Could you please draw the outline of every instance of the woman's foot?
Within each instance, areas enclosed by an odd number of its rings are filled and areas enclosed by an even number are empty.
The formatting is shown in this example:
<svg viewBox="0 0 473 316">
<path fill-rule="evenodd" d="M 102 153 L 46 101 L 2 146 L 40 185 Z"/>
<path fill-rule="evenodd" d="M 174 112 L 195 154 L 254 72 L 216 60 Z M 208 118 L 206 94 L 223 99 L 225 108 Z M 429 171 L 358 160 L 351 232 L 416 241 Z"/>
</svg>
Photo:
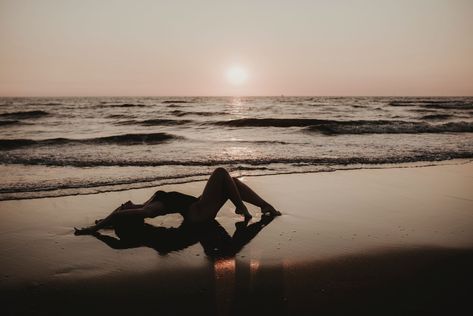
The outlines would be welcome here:
<svg viewBox="0 0 473 316">
<path fill-rule="evenodd" d="M 134 204 L 132 201 L 128 201 L 124 203 L 123 203 L 120 208 L 122 209 L 131 208 L 135 205 Z"/>
<path fill-rule="evenodd" d="M 273 216 L 278 216 L 282 215 L 281 212 L 277 211 L 272 205 L 268 204 L 261 207 L 261 212 L 264 214 L 269 214 Z"/>
<path fill-rule="evenodd" d="M 236 230 L 240 230 L 245 229 L 248 225 L 248 223 L 249 221 L 245 219 L 245 220 L 238 222 L 235 223 L 235 226 Z"/>
<path fill-rule="evenodd" d="M 245 220 L 246 221 L 250 220 L 252 217 L 248 210 L 244 205 L 243 207 L 237 208 L 235 209 L 235 213 L 244 216 Z"/>
</svg>

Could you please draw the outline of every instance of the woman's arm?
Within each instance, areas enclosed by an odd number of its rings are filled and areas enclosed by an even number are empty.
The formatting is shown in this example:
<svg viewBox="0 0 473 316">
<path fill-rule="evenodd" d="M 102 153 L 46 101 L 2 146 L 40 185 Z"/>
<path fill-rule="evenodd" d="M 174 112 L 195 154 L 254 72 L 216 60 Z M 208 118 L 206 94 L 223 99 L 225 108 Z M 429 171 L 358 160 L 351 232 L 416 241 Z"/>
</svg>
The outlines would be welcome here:
<svg viewBox="0 0 473 316">
<path fill-rule="evenodd" d="M 76 235 L 86 234 L 90 234 L 110 225 L 117 217 L 121 217 L 132 216 L 134 217 L 139 216 L 145 218 L 155 217 L 163 214 L 164 206 L 163 202 L 157 201 L 156 202 L 145 204 L 145 207 L 137 207 L 127 208 L 125 203 L 115 210 L 108 216 L 94 225 L 78 229 L 74 227 Z"/>
</svg>

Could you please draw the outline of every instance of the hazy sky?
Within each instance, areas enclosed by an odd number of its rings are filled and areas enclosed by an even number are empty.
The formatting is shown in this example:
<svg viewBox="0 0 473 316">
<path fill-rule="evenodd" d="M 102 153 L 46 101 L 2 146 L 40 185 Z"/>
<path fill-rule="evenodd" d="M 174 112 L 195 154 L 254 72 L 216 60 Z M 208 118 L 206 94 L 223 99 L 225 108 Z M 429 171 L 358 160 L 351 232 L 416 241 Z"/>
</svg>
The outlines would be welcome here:
<svg viewBox="0 0 473 316">
<path fill-rule="evenodd" d="M 414 95 L 473 95 L 473 0 L 339 0 L 235 1 L 83 0 L 0 0 L 0 96 L 129 95 Z M 226 71 L 236 65 L 247 72 L 247 80 L 237 85 L 226 77 Z"/>
</svg>

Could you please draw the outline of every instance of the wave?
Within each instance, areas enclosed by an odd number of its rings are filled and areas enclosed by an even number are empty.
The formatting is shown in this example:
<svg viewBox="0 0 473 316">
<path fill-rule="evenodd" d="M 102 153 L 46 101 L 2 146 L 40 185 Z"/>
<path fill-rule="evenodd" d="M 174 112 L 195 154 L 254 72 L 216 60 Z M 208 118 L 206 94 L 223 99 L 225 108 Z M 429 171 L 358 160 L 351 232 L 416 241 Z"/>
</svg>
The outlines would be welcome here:
<svg viewBox="0 0 473 316">
<path fill-rule="evenodd" d="M 324 120 L 316 119 L 296 119 L 280 118 L 282 119 L 270 118 L 261 119 L 253 118 L 246 118 L 244 119 L 237 119 L 225 121 L 213 122 L 212 124 L 234 127 L 305 127 L 323 123 L 324 122 L 335 122 L 333 121 Z"/>
<path fill-rule="evenodd" d="M 436 151 L 432 152 L 411 153 L 411 155 L 399 156 L 371 157 L 349 157 L 345 158 L 327 157 L 322 158 L 314 157 L 303 157 L 283 158 L 271 157 L 260 159 L 239 159 L 191 160 L 115 160 L 111 157 L 104 159 L 97 159 L 83 160 L 71 158 L 58 158 L 54 157 L 42 158 L 36 158 L 24 156 L 13 157 L 9 156 L 1 157 L 0 162 L 7 164 L 38 165 L 49 166 L 90 167 L 149 167 L 172 166 L 210 167 L 223 166 L 229 166 L 230 169 L 237 165 L 257 166 L 263 166 L 267 167 L 271 164 L 284 164 L 292 166 L 325 166 L 348 165 L 361 165 L 393 164 L 404 163 L 432 161 L 442 161 L 456 159 L 468 159 L 473 158 L 473 151 L 459 152 L 442 152 Z"/>
<path fill-rule="evenodd" d="M 175 103 L 179 104 L 186 103 L 191 103 L 190 101 L 180 100 L 166 100 L 161 102 L 164 104 L 170 104 Z"/>
<path fill-rule="evenodd" d="M 127 134 L 111 136 L 96 138 L 81 140 L 81 142 L 90 143 L 120 144 L 130 145 L 135 144 L 153 144 L 171 140 L 176 139 L 182 138 L 182 137 L 161 132 L 159 133 L 147 133 L 131 134 Z"/>
<path fill-rule="evenodd" d="M 447 114 L 428 114 L 430 115 L 425 115 L 421 117 L 421 119 L 428 120 L 443 120 L 448 119 L 452 117 L 453 117 L 453 115 Z"/>
<path fill-rule="evenodd" d="M 0 114 L 0 117 L 16 119 L 21 119 L 36 118 L 43 117 L 49 115 L 49 113 L 45 111 L 39 110 L 35 110 L 33 111 L 29 111 L 9 112 Z"/>
<path fill-rule="evenodd" d="M 87 179 L 71 182 L 61 182 L 57 183 L 34 181 L 28 183 L 14 184 L 0 188 L 0 200 L 15 200 L 90 194 L 154 187 L 172 184 L 176 184 L 187 183 L 197 181 L 205 181 L 211 171 L 209 168 L 200 168 L 202 169 L 182 173 L 165 176 L 149 176 L 137 174 L 132 178 L 102 179 L 98 180 L 92 179 Z M 379 163 L 375 163 L 329 164 L 317 165 L 313 166 L 303 163 L 299 164 L 295 163 L 291 165 L 296 167 L 281 168 L 277 166 L 259 166 L 229 165 L 225 166 L 230 172 L 237 171 L 240 176 L 255 176 L 302 173 L 326 172 L 330 172 L 338 170 L 392 168 L 393 164 L 389 162 L 383 162 L 379 159 Z M 397 161 L 396 167 L 418 167 L 439 165 L 443 165 L 447 161 L 455 158 L 447 155 L 433 161 L 424 159 L 412 161 L 409 160 Z M 460 164 L 463 163 L 459 161 L 454 164 Z"/>
<path fill-rule="evenodd" d="M 183 120 L 163 119 L 150 119 L 146 120 L 132 120 L 120 121 L 115 124 L 124 125 L 134 125 L 153 126 L 169 126 L 182 125 L 187 124 L 193 122 L 192 120 Z"/>
<path fill-rule="evenodd" d="M 460 102 L 456 102 L 458 103 L 433 103 L 425 104 L 424 107 L 438 109 L 461 109 L 465 110 L 473 109 L 473 102 L 464 102 L 466 103 Z"/>
<path fill-rule="evenodd" d="M 126 145 L 149 144 L 155 144 L 182 138 L 182 137 L 165 133 L 151 133 L 147 134 L 126 134 L 102 137 L 81 139 L 56 138 L 40 140 L 24 139 L 0 139 L 0 150 L 7 150 L 35 146 L 57 146 L 71 144 L 109 144 Z"/>
<path fill-rule="evenodd" d="M 63 105 L 62 103 L 58 102 L 44 102 L 40 103 L 36 102 L 34 103 L 28 103 L 25 105 L 36 106 L 58 106 Z"/>
<path fill-rule="evenodd" d="M 128 118 L 131 116 L 124 114 L 111 114 L 106 117 L 108 118 Z"/>
<path fill-rule="evenodd" d="M 473 123 L 465 122 L 452 122 L 441 124 L 432 124 L 420 122 L 394 121 L 380 121 L 340 121 L 320 124 L 311 126 L 306 129 L 310 131 L 320 132 L 327 135 L 354 134 L 408 134 L 431 133 L 473 133 Z"/>
<path fill-rule="evenodd" d="M 211 112 L 193 111 L 188 111 L 174 110 L 168 113 L 180 117 L 189 115 L 204 116 L 225 115 L 228 113 L 223 112 Z"/>
<path fill-rule="evenodd" d="M 22 122 L 17 120 L 0 120 L 0 126 L 16 125 L 21 124 L 22 124 Z"/>
<path fill-rule="evenodd" d="M 148 183 L 163 180 L 170 180 L 189 179 L 204 176 L 208 177 L 208 172 L 202 173 L 177 174 L 172 176 L 137 177 L 132 179 L 120 179 L 96 181 L 79 182 L 73 183 L 69 182 L 65 183 L 43 183 L 39 184 L 37 183 L 18 186 L 12 186 L 0 188 L 0 193 L 23 193 L 44 192 L 60 190 L 77 189 L 86 189 L 104 187 L 115 187 L 125 185 L 131 185 L 139 183 Z M 52 195 L 55 196 L 62 196 L 68 194 L 61 194 L 59 195 Z M 1 197 L 0 200 L 4 200 Z"/>
<path fill-rule="evenodd" d="M 224 142 L 237 143 L 244 143 L 261 144 L 280 144 L 284 145 L 291 144 L 291 143 L 283 141 L 267 140 L 229 140 Z"/>
<path fill-rule="evenodd" d="M 177 104 L 171 103 L 173 104 L 167 104 L 167 107 L 170 108 L 181 108 L 184 106 L 181 104 Z"/>
<path fill-rule="evenodd" d="M 114 104 L 110 104 L 107 103 L 99 105 L 99 107 L 117 107 L 122 108 L 139 107 L 144 107 L 147 105 L 143 104 L 126 103 Z"/>
<path fill-rule="evenodd" d="M 331 135 L 336 134 L 376 134 L 429 133 L 446 133 L 450 132 L 463 133 L 468 133 L 473 132 L 473 123 L 467 122 L 451 122 L 443 124 L 432 124 L 421 122 L 417 122 L 393 120 L 356 120 L 348 121 L 332 120 L 310 119 L 281 119 L 271 118 L 263 119 L 248 118 L 244 119 L 240 119 L 225 121 L 214 122 L 213 124 L 235 127 L 304 127 L 308 130 Z"/>
<path fill-rule="evenodd" d="M 409 112 L 418 113 L 437 113 L 439 112 L 435 109 L 419 108 L 416 108 L 412 109 L 408 109 Z"/>
<path fill-rule="evenodd" d="M 473 102 L 470 100 L 416 100 L 397 100 L 387 103 L 391 106 L 399 107 L 410 106 L 417 106 L 429 108 L 440 109 L 473 109 Z"/>
</svg>

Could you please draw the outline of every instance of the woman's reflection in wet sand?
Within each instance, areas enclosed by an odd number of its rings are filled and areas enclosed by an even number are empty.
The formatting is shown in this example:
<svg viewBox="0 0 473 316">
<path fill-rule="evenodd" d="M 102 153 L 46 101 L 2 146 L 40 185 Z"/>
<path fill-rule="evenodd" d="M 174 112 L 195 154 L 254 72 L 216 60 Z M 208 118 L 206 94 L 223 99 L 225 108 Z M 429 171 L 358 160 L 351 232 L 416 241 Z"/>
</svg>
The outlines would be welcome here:
<svg viewBox="0 0 473 316">
<path fill-rule="evenodd" d="M 207 256 L 214 259 L 233 257 L 247 244 L 267 225 L 274 219 L 274 216 L 268 215 L 263 215 L 259 221 L 248 225 L 248 221 L 243 221 L 235 223 L 236 229 L 232 237 L 216 220 L 213 220 L 199 225 L 187 223 L 185 220 L 178 228 L 157 227 L 150 224 L 126 225 L 117 225 L 114 229 L 118 238 L 98 233 L 92 235 L 114 249 L 125 249 L 141 247 L 149 247 L 157 251 L 160 255 L 164 255 L 174 251 L 182 250 L 197 243 L 201 244 Z"/>
</svg>

